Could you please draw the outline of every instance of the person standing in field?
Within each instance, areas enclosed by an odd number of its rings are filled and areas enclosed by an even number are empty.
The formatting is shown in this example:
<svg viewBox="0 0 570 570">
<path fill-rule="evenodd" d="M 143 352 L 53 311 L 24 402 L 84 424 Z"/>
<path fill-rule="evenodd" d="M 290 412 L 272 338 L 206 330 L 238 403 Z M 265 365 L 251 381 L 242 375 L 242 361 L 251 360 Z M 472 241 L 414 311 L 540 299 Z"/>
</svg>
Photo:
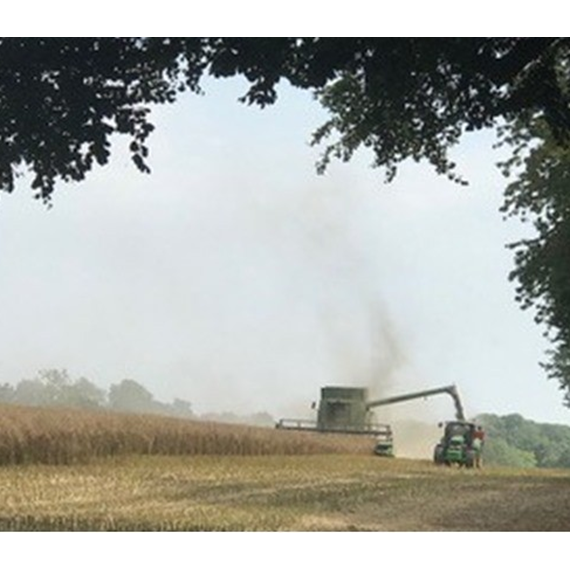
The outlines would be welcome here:
<svg viewBox="0 0 570 570">
<path fill-rule="evenodd" d="M 475 453 L 474 460 L 475 458 L 475 467 L 480 468 L 482 467 L 482 451 L 485 437 L 485 433 L 483 429 L 480 425 L 477 425 L 473 431 L 473 435 L 472 446 Z"/>
</svg>

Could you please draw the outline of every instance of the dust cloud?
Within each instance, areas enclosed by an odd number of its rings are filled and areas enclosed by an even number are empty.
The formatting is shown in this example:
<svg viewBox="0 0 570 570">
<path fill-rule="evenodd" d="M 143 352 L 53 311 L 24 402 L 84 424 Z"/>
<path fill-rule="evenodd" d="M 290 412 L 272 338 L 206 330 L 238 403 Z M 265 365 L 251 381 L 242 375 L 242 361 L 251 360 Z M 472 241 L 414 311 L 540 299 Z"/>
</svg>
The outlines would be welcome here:
<svg viewBox="0 0 570 570">
<path fill-rule="evenodd" d="M 420 459 L 432 459 L 434 447 L 441 437 L 441 431 L 437 424 L 427 423 L 411 420 L 397 420 L 391 424 L 394 434 L 394 443 L 395 453 L 397 457 Z"/>
<path fill-rule="evenodd" d="M 365 386 L 374 399 L 414 389 L 410 355 L 398 326 L 398 309 L 385 305 L 382 232 L 375 232 L 370 212 L 378 206 L 373 195 L 348 184 L 340 186 L 324 181 L 312 187 L 261 187 L 216 170 L 204 185 L 188 190 L 159 177 L 124 190 L 118 203 L 111 189 L 117 186 L 111 175 L 100 178 L 99 196 L 87 193 L 81 199 L 68 197 L 65 208 L 56 208 L 50 218 L 35 213 L 30 225 L 13 215 L 11 234 L 20 236 L 25 255 L 13 256 L 14 270 L 2 272 L 5 288 L 29 299 L 29 303 L 15 303 L 8 294 L 2 304 L 6 324 L 0 331 L 9 359 L 2 363 L 3 380 L 14 383 L 43 369 L 65 368 L 105 388 L 128 377 L 143 385 L 162 402 L 178 398 L 189 401 L 197 414 L 227 412 L 243 415 L 265 411 L 275 417 L 315 417 L 310 403 L 318 399 L 320 388 L 327 385 Z M 34 243 L 52 244 L 49 257 Z M 35 267 L 43 279 L 30 279 L 30 267 Z M 17 227 L 33 227 L 34 231 L 20 235 Z M 156 191 L 156 184 L 169 189 L 166 195 Z"/>
<path fill-rule="evenodd" d="M 305 323 L 311 325 L 311 345 L 318 357 L 319 370 L 304 386 L 297 386 L 294 394 L 290 394 L 280 408 L 280 417 L 316 420 L 316 410 L 311 408 L 311 402 L 318 403 L 321 387 L 327 385 L 367 387 L 370 399 L 378 399 L 434 387 L 422 381 L 414 366 L 413 358 L 397 322 L 397 308 L 388 309 L 383 299 L 382 281 L 384 276 L 382 258 L 367 241 L 372 237 L 361 229 L 363 204 L 358 202 L 358 193 L 349 194 L 334 188 L 306 194 L 293 209 L 266 212 L 267 204 L 259 208 L 256 222 L 271 220 L 271 227 L 264 239 L 267 244 L 278 235 L 287 238 L 277 242 L 280 255 L 298 279 L 288 285 L 296 291 L 296 298 L 292 300 L 291 312 L 305 304 Z M 439 437 L 437 413 L 433 413 L 431 403 L 413 401 L 374 409 L 374 421 L 392 424 L 397 455 L 404 457 L 429 458 Z M 302 376 L 311 371 L 311 363 L 309 359 L 304 362 L 295 362 L 292 370 Z"/>
</svg>

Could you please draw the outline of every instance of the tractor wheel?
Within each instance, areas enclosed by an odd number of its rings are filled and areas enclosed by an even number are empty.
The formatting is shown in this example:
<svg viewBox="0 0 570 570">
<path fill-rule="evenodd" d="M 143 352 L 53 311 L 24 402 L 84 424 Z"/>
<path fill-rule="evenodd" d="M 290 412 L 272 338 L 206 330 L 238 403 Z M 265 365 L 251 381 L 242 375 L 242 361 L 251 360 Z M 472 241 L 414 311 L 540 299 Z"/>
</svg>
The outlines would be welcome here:
<svg viewBox="0 0 570 570">
<path fill-rule="evenodd" d="M 443 447 L 441 444 L 437 444 L 434 449 L 434 455 L 433 460 L 436 465 L 440 465 L 444 463 L 443 454 Z"/>
<path fill-rule="evenodd" d="M 475 459 L 474 454 L 471 450 L 466 452 L 465 464 L 466 468 L 473 468 L 475 465 Z"/>
</svg>

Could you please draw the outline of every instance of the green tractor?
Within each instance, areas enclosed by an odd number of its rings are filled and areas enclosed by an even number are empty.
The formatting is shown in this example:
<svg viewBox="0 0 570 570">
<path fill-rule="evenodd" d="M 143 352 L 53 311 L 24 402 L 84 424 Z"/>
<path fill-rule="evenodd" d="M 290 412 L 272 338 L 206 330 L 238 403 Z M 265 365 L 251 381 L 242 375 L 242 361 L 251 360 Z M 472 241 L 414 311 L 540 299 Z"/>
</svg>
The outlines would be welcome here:
<svg viewBox="0 0 570 570">
<path fill-rule="evenodd" d="M 470 422 L 462 421 L 451 421 L 445 423 L 444 433 L 440 442 L 435 446 L 434 453 L 434 460 L 435 464 L 448 466 L 455 465 L 468 468 L 481 467 L 482 445 L 483 447 L 484 433 L 480 426 Z M 439 427 L 443 427 L 442 423 Z"/>
</svg>

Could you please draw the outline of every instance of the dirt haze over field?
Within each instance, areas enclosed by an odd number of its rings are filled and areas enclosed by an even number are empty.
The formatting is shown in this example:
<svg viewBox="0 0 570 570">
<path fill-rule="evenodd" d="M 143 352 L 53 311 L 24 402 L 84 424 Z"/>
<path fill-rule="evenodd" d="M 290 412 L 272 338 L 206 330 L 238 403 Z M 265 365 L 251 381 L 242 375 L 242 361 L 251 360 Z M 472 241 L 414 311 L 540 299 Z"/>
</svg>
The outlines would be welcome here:
<svg viewBox="0 0 570 570">
<path fill-rule="evenodd" d="M 441 437 L 441 430 L 437 425 L 433 424 L 411 421 L 400 420 L 392 423 L 392 427 L 394 434 L 394 440 L 396 457 L 416 459 L 432 459 L 434 447 Z"/>
</svg>

